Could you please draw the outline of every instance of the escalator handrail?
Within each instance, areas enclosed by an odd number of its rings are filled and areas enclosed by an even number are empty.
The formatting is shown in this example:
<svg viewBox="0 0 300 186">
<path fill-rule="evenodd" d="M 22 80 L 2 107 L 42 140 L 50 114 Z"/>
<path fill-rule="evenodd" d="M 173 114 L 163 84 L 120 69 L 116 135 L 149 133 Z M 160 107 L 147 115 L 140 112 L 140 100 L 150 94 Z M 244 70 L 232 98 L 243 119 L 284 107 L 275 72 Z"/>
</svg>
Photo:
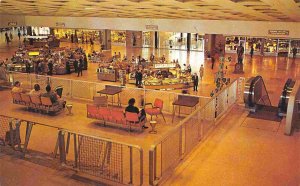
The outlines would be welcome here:
<svg viewBox="0 0 300 186">
<path fill-rule="evenodd" d="M 264 82 L 262 76 L 257 76 L 251 81 L 250 85 L 248 98 L 249 106 L 253 107 L 255 103 L 252 102 L 255 100 L 252 100 L 252 97 L 254 89 L 255 82 L 260 79 L 261 79 L 262 83 L 266 93 L 266 95 L 268 99 L 270 106 L 271 104 L 271 103 L 266 87 Z M 266 105 L 264 101 L 263 101 L 265 105 Z"/>
</svg>

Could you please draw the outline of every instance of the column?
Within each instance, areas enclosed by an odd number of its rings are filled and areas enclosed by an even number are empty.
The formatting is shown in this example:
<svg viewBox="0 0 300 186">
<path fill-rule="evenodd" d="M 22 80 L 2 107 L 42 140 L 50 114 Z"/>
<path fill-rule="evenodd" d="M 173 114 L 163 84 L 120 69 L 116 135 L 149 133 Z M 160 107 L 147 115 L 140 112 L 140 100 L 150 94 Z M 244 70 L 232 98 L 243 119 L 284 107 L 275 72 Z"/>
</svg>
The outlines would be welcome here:
<svg viewBox="0 0 300 186">
<path fill-rule="evenodd" d="M 158 49 L 159 47 L 159 34 L 156 30 L 155 32 L 155 49 Z"/>
<path fill-rule="evenodd" d="M 106 50 L 110 50 L 111 48 L 111 30 L 105 29 L 104 32 L 103 45 L 103 49 Z"/>
<path fill-rule="evenodd" d="M 191 33 L 187 33 L 187 51 L 190 51 L 191 45 Z"/>
</svg>

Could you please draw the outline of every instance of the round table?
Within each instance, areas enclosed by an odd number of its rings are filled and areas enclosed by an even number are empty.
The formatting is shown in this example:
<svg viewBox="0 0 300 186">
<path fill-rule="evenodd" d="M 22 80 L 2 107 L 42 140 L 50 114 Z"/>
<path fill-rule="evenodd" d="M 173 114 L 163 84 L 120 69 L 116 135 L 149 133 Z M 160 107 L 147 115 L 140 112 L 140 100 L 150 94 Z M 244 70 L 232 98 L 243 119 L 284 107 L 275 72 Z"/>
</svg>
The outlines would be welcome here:
<svg viewBox="0 0 300 186">
<path fill-rule="evenodd" d="M 155 129 L 157 122 L 158 121 L 152 120 L 150 121 L 150 125 L 152 128 L 151 132 L 150 130 L 149 133 L 154 134 L 158 133 L 157 132 Z"/>
</svg>

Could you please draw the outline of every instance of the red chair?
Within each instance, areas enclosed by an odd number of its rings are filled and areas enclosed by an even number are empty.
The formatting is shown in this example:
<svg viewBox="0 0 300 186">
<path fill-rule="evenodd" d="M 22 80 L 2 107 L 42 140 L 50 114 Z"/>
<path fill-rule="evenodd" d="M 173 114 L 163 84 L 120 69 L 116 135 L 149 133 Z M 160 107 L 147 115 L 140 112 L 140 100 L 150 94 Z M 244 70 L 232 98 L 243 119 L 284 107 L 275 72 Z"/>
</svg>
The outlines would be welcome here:
<svg viewBox="0 0 300 186">
<path fill-rule="evenodd" d="M 115 123 L 116 122 L 117 124 L 121 124 L 126 125 L 126 119 L 123 112 L 124 111 L 118 110 L 113 109 L 111 112 L 112 117 Z"/>
<path fill-rule="evenodd" d="M 98 114 L 98 107 L 94 105 L 87 104 L 87 117 L 90 118 L 97 118 Z"/>
<path fill-rule="evenodd" d="M 157 115 L 161 114 L 165 122 L 166 122 L 166 121 L 162 112 L 163 106 L 163 101 L 161 99 L 157 99 L 157 97 L 154 102 L 154 104 L 150 103 L 146 103 L 145 106 L 147 105 L 151 105 L 153 107 L 151 108 L 145 108 L 145 112 L 149 115 L 151 116 L 151 120 L 152 120 L 152 116 L 155 115 L 157 118 Z"/>
<path fill-rule="evenodd" d="M 129 124 L 129 129 L 131 132 L 131 127 L 132 125 L 137 126 L 142 130 L 142 127 L 145 123 L 146 119 L 142 121 L 139 120 L 139 114 L 131 112 L 126 112 L 125 115 L 126 120 L 126 124 L 130 123 Z"/>
<path fill-rule="evenodd" d="M 113 120 L 112 117 L 110 109 L 106 107 L 99 107 L 98 110 L 98 116 L 105 121 L 111 121 Z"/>
</svg>

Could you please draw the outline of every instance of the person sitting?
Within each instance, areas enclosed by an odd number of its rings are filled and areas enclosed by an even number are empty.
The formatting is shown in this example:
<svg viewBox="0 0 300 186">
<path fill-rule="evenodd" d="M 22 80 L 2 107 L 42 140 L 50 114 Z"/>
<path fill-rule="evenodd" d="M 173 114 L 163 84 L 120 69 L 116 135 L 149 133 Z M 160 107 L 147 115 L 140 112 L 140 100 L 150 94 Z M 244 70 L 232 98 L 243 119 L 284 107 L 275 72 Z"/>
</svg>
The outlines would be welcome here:
<svg viewBox="0 0 300 186">
<path fill-rule="evenodd" d="M 35 84 L 34 87 L 34 89 L 30 91 L 29 95 L 30 93 L 30 95 L 41 96 L 42 93 L 41 93 L 39 84 Z"/>
<path fill-rule="evenodd" d="M 52 86 L 48 85 L 46 87 L 46 93 L 42 94 L 42 97 L 49 97 L 53 105 L 54 103 L 54 105 L 57 104 L 62 105 L 64 109 L 66 102 L 64 100 L 60 99 L 56 92 L 51 91 L 51 87 Z"/>
<path fill-rule="evenodd" d="M 146 118 L 146 114 L 144 109 L 140 109 L 142 110 L 140 112 L 138 108 L 134 106 L 135 102 L 135 100 L 136 99 L 133 98 L 129 99 L 128 104 L 129 105 L 125 108 L 125 112 L 129 112 L 136 113 L 139 115 L 139 119 L 140 121 L 144 121 Z M 144 129 L 148 128 L 148 127 L 144 125 L 143 127 Z"/>
<path fill-rule="evenodd" d="M 22 84 L 18 81 L 17 81 L 14 83 L 14 87 L 12 89 L 12 93 L 25 93 L 26 91 L 22 88 L 20 87 L 21 85 Z"/>
</svg>

